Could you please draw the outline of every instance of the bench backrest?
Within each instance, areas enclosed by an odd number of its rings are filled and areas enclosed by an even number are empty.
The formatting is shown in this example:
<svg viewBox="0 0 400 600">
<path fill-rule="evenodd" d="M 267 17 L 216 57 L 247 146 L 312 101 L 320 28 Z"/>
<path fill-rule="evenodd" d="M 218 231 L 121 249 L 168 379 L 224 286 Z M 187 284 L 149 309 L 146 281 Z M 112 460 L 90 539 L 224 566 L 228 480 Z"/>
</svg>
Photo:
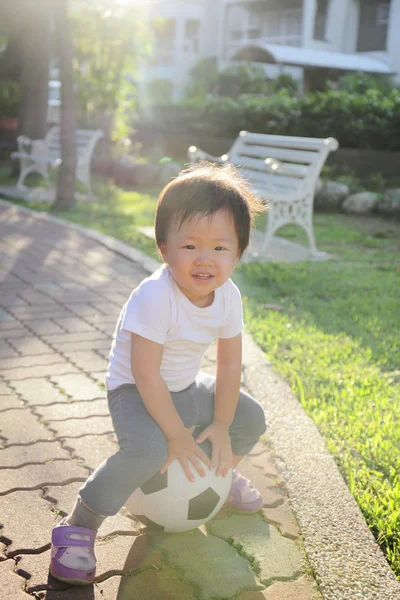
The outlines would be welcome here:
<svg viewBox="0 0 400 600">
<path fill-rule="evenodd" d="M 103 132 L 99 130 L 78 129 L 76 132 L 76 145 L 77 163 L 89 162 L 95 146 L 98 140 L 103 136 Z M 49 130 L 45 139 L 47 154 L 51 158 L 55 160 L 61 158 L 60 135 L 60 130 L 58 125 Z"/>
<path fill-rule="evenodd" d="M 229 162 L 240 167 L 242 173 L 254 188 L 260 192 L 270 190 L 283 197 L 294 197 L 301 196 L 314 191 L 317 180 L 329 152 L 338 149 L 338 142 L 333 138 L 309 138 L 252 133 L 242 130 L 229 151 Z M 277 170 L 268 171 L 264 161 L 269 158 L 279 161 Z"/>
</svg>

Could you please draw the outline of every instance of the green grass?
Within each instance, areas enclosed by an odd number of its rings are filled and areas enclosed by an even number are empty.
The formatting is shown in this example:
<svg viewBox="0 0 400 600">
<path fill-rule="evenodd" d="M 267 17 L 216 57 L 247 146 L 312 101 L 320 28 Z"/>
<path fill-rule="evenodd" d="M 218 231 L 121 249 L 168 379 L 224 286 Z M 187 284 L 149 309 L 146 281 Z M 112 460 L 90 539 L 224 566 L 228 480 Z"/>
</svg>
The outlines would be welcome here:
<svg viewBox="0 0 400 600">
<path fill-rule="evenodd" d="M 318 248 L 336 255 L 334 260 L 318 263 L 274 264 L 253 263 L 239 265 L 233 277 L 243 294 L 246 327 L 279 372 L 288 382 L 306 411 L 313 419 L 322 434 L 365 518 L 396 574 L 400 577 L 400 349 L 400 269 L 398 263 L 400 248 L 400 224 L 375 218 L 357 218 L 338 215 L 316 214 L 314 225 Z M 152 225 L 157 191 L 131 192 L 97 182 L 97 192 L 102 199 L 96 203 L 80 203 L 71 211 L 56 214 L 69 220 L 98 230 L 122 240 L 155 257 L 155 243 L 135 231 L 137 225 Z M 280 231 L 288 239 L 304 242 L 306 238 L 299 228 L 286 227 Z M 36 210 L 49 210 L 47 205 L 30 205 Z M 271 310 L 267 304 L 280 304 L 281 310 Z M 256 224 L 262 228 L 264 216 Z"/>
</svg>

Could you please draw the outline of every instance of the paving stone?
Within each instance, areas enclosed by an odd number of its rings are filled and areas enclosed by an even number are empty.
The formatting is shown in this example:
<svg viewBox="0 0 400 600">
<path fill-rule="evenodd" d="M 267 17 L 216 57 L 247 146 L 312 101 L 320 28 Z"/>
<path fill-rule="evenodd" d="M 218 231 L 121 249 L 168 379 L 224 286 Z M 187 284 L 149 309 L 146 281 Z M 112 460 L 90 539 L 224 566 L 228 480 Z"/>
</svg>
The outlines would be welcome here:
<svg viewBox="0 0 400 600">
<path fill-rule="evenodd" d="M 4 381 L 0 380 L 0 396 L 3 395 L 9 395 L 13 393 L 13 389 Z"/>
<path fill-rule="evenodd" d="M 75 364 L 81 369 L 87 372 L 96 371 L 104 371 L 105 373 L 108 364 L 108 360 L 101 356 L 96 352 L 91 349 L 84 351 L 68 351 L 64 352 L 68 359 Z"/>
<path fill-rule="evenodd" d="M 4 448 L 0 450 L 0 469 L 4 469 L 14 467 L 28 463 L 40 462 L 43 463 L 52 459 L 61 458 L 70 460 L 70 456 L 67 451 L 63 449 L 61 445 L 58 441 L 55 440 L 50 443 L 39 442 L 28 446 L 12 446 L 8 448 Z"/>
<path fill-rule="evenodd" d="M 73 419 L 63 422 L 53 422 L 50 424 L 52 431 L 55 431 L 58 437 L 65 438 L 81 436 L 99 435 L 113 432 L 113 427 L 111 417 L 96 417 L 89 417 L 83 420 Z"/>
<path fill-rule="evenodd" d="M 74 460 L 72 460 L 67 452 L 58 450 L 54 444 L 41 444 L 48 447 L 39 464 L 21 466 L 17 469 L 13 468 L 2 468 L 0 472 L 0 495 L 8 491 L 17 488 L 33 488 L 42 487 L 46 484 L 53 483 L 60 483 L 72 479 L 80 479 L 85 480 L 88 475 L 88 471 Z M 33 446 L 23 447 L 18 446 L 0 450 L 0 462 L 2 462 L 2 456 L 4 452 L 13 450 L 12 457 L 17 460 L 18 452 L 24 449 L 29 451 L 33 449 Z M 35 462 L 32 460 L 28 461 L 21 456 L 21 465 L 25 462 Z"/>
<path fill-rule="evenodd" d="M 230 540 L 234 547 L 240 548 L 245 554 L 255 561 L 260 579 L 264 584 L 268 584 L 275 580 L 293 579 L 301 574 L 302 556 L 294 541 L 282 536 L 275 527 L 262 521 L 261 515 L 255 514 L 253 515 L 235 515 L 222 519 L 218 519 L 209 523 L 208 530 L 214 535 L 226 540 Z"/>
<path fill-rule="evenodd" d="M 262 512 L 267 521 L 277 526 L 282 535 L 294 540 L 298 539 L 300 535 L 300 531 L 287 500 L 282 505 L 276 508 L 263 508 Z"/>
<path fill-rule="evenodd" d="M 262 474 L 260 470 L 256 469 L 249 460 L 245 459 L 238 465 L 238 471 L 245 477 L 249 479 L 254 487 L 259 490 L 263 497 L 264 502 L 264 506 L 274 508 L 282 504 L 284 500 L 285 488 L 276 485 L 273 479 Z"/>
<path fill-rule="evenodd" d="M 29 288 L 18 293 L 19 297 L 25 300 L 31 305 L 41 305 L 54 304 L 54 301 L 48 296 L 37 290 L 33 288 Z"/>
<path fill-rule="evenodd" d="M 56 352 L 52 352 L 48 354 L 41 354 L 34 356 L 19 356 L 7 358 L 3 358 L 0 363 L 0 371 L 6 371 L 10 369 L 25 367 L 33 367 L 39 365 L 51 365 L 55 363 L 65 362 L 65 358 Z M 6 377 L 9 379 L 11 377 Z"/>
<path fill-rule="evenodd" d="M 17 318 L 22 321 L 26 321 L 43 320 L 43 307 L 39 306 L 33 306 L 26 305 L 22 306 L 12 306 L 7 309 Z M 71 313 L 67 310 L 69 309 L 55 303 L 52 305 L 46 305 L 46 318 L 60 317 L 67 313 L 71 317 Z"/>
<path fill-rule="evenodd" d="M 70 333 L 83 332 L 92 331 L 96 331 L 95 327 L 89 323 L 85 322 L 82 318 L 77 317 L 70 316 L 66 318 L 56 318 L 52 320 L 65 330 Z"/>
<path fill-rule="evenodd" d="M 76 333 L 65 333 L 56 335 L 48 336 L 43 336 L 44 339 L 49 341 L 53 345 L 61 344 L 61 345 L 73 342 L 75 345 L 75 349 L 81 350 L 80 342 L 91 341 L 97 343 L 97 340 L 105 339 L 106 336 L 103 333 L 96 330 L 91 331 Z M 96 345 L 94 343 L 94 348 Z"/>
<path fill-rule="evenodd" d="M 95 470 L 104 460 L 112 455 L 117 451 L 119 447 L 115 439 L 112 439 L 116 436 L 92 436 L 89 444 L 87 438 L 79 438 L 72 440 L 68 440 L 68 445 L 72 447 L 76 455 L 82 458 L 85 465 L 91 469 Z"/>
<path fill-rule="evenodd" d="M 8 307 L 25 306 L 25 307 L 29 306 L 28 302 L 18 296 L 16 292 L 8 292 L 6 291 L 1 294 L 0 304 L 4 307 L 8 309 Z M 13 312 L 13 310 L 10 311 Z"/>
<path fill-rule="evenodd" d="M 47 501 L 42 499 L 42 493 L 39 489 L 35 491 L 19 491 L 0 497 L 0 505 L 1 523 L 3 524 L 2 535 L 10 539 L 12 543 L 8 546 L 7 553 L 12 556 L 23 549 L 39 549 L 49 543 L 52 529 L 61 518 L 51 511 L 52 505 Z"/>
<path fill-rule="evenodd" d="M 104 350 L 109 354 L 111 346 L 111 337 L 103 337 L 102 339 L 81 341 L 77 344 L 76 342 L 52 342 L 53 346 L 64 353 L 67 352 L 74 352 L 79 345 L 79 350 Z"/>
<path fill-rule="evenodd" d="M 7 379 L 12 380 L 21 380 L 31 378 L 39 379 L 40 378 L 56 375 L 66 375 L 78 373 L 79 369 L 75 366 L 65 360 L 61 362 L 45 365 L 41 365 L 30 367 L 22 367 L 10 369 L 7 372 Z"/>
<path fill-rule="evenodd" d="M 149 597 L 153 600 L 196 600 L 196 596 L 192 587 L 186 582 L 181 579 L 176 571 L 170 567 L 162 568 L 157 567 L 148 569 L 130 577 L 125 577 L 121 578 L 118 594 L 118 598 L 125 598 L 131 600 L 142 600 Z"/>
<path fill-rule="evenodd" d="M 28 356 L 26 355 L 47 354 L 53 351 L 51 347 L 36 337 L 32 336 L 27 337 L 13 339 L 10 345 L 16 350 L 22 354 Z"/>
<path fill-rule="evenodd" d="M 106 400 L 102 398 L 102 400 L 78 401 L 59 403 L 50 406 L 36 407 L 35 412 L 51 423 L 54 423 L 62 420 L 74 418 L 84 418 L 92 416 L 109 416 L 108 404 Z"/>
<path fill-rule="evenodd" d="M 38 319 L 30 321 L 24 321 L 25 325 L 34 333 L 40 336 L 45 336 L 56 334 L 63 334 L 65 331 L 61 326 L 52 320 L 48 319 Z"/>
<path fill-rule="evenodd" d="M 267 589 L 261 592 L 245 592 L 239 595 L 236 600 L 323 600 L 314 581 L 310 577 L 304 576 L 294 581 L 288 582 L 277 582 L 268 587 Z"/>
<path fill-rule="evenodd" d="M 6 411 L 11 410 L 25 410 L 23 402 L 19 399 L 17 395 L 13 394 L 14 395 L 4 395 L 0 397 L 0 414 Z"/>
<path fill-rule="evenodd" d="M 36 379 L 31 378 L 18 381 L 11 381 L 11 384 L 17 393 L 21 395 L 22 399 L 26 401 L 33 407 L 51 404 L 58 402 L 65 403 L 68 399 L 66 395 L 61 393 L 54 384 L 44 378 Z"/>
<path fill-rule="evenodd" d="M 17 321 L 11 329 L 0 329 L 0 340 L 8 340 L 12 341 L 12 340 L 25 337 L 31 335 L 30 331 L 21 325 Z"/>
<path fill-rule="evenodd" d="M 2 414 L 0 422 L 0 435 L 7 439 L 7 445 L 11 444 L 36 442 L 40 440 L 52 440 L 54 436 L 26 409 L 22 418 L 19 411 L 12 411 Z"/>
<path fill-rule="evenodd" d="M 155 547 L 166 553 L 168 562 L 184 574 L 185 580 L 195 587 L 199 600 L 208 600 L 213 598 L 230 599 L 235 596 L 241 591 L 263 589 L 250 567 L 250 563 L 241 556 L 228 544 L 213 536 L 207 536 L 198 529 L 176 535 L 149 534 L 150 543 Z"/>
<path fill-rule="evenodd" d="M 33 597 L 23 591 L 23 587 L 26 583 L 26 579 L 14 573 L 14 569 L 16 566 L 14 560 L 10 559 L 0 563 L 1 597 L 5 600 L 28 600 Z"/>
<path fill-rule="evenodd" d="M 77 375 L 54 376 L 50 379 L 60 388 L 63 389 L 68 396 L 75 400 L 89 400 L 101 398 L 105 397 L 105 392 L 101 389 L 97 383 L 93 382 L 90 378 L 83 374 L 75 374 Z"/>
<path fill-rule="evenodd" d="M 6 340 L 2 340 L 0 347 L 0 357 L 2 360 L 5 359 L 19 356 L 18 352 L 11 346 L 10 346 Z"/>
<path fill-rule="evenodd" d="M 265 454 L 261 454 L 253 457 L 251 461 L 252 465 L 258 468 L 262 471 L 264 475 L 280 478 L 280 474 L 271 457 L 267 457 Z"/>
<path fill-rule="evenodd" d="M 12 328 L 16 322 L 16 320 L 10 313 L 5 310 L 0 308 L 0 330 L 5 329 Z"/>
</svg>

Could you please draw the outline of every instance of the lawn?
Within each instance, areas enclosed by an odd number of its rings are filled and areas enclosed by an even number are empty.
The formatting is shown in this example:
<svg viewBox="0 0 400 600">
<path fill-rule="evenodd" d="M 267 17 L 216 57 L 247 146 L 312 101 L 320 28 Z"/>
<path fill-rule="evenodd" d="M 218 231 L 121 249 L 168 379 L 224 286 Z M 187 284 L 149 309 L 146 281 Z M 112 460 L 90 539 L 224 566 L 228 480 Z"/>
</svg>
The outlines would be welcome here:
<svg viewBox="0 0 400 600">
<path fill-rule="evenodd" d="M 252 263 L 239 265 L 233 277 L 241 289 L 244 300 L 246 328 L 266 354 L 276 369 L 288 382 L 306 411 L 313 419 L 322 434 L 365 518 L 396 574 L 400 577 L 400 326 L 400 271 L 398 260 L 400 249 L 400 223 L 376 218 L 357 218 L 340 215 L 316 214 L 315 219 L 315 233 L 318 247 L 334 254 L 335 260 L 319 263 L 273 264 Z M 152 225 L 156 198 L 156 190 L 131 192 L 97 182 L 98 202 L 80 203 L 73 209 L 58 216 L 112 235 L 156 258 L 154 242 L 135 231 L 137 225 Z M 299 229 L 287 227 L 281 230 L 285 237 L 297 241 L 305 238 Z M 49 210 L 47 205 L 30 205 L 37 210 Z M 270 304 L 280 305 L 280 310 L 271 310 Z"/>
</svg>

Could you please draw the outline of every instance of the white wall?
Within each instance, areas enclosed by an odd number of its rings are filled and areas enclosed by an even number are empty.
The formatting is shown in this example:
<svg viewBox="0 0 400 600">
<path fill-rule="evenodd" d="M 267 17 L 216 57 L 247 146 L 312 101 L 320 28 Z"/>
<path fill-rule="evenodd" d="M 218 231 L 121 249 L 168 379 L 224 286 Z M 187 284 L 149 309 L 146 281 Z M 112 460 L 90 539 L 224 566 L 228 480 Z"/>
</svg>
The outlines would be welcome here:
<svg viewBox="0 0 400 600">
<path fill-rule="evenodd" d="M 400 83 L 400 11 L 400 0 L 391 0 L 391 7 L 390 11 L 387 44 L 387 48 L 391 66 L 393 67 L 397 74 L 396 81 Z"/>
</svg>

